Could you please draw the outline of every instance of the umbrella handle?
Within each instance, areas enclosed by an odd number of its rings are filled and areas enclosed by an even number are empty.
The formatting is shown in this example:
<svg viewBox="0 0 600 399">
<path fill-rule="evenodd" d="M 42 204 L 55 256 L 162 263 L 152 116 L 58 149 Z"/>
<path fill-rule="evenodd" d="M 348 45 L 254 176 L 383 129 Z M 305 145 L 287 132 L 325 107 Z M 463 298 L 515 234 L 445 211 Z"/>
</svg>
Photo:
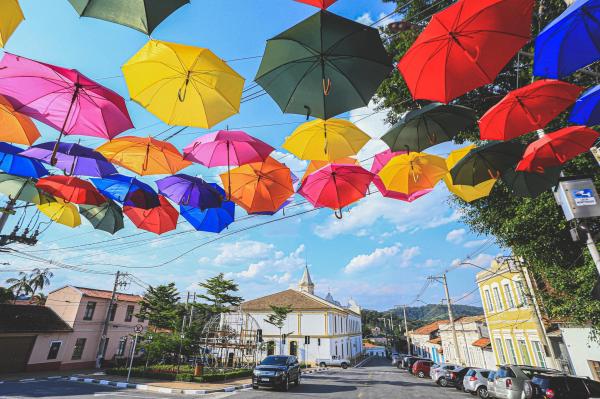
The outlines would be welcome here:
<svg viewBox="0 0 600 399">
<path fill-rule="evenodd" d="M 326 78 L 323 78 L 322 83 L 324 95 L 327 96 L 330 94 L 331 88 L 331 80 L 330 78 L 324 79 Z"/>
<path fill-rule="evenodd" d="M 488 169 L 488 174 L 492 180 L 493 179 L 496 180 L 500 178 L 500 172 L 498 171 L 493 172 L 491 169 Z"/>
<path fill-rule="evenodd" d="M 308 121 L 311 114 L 311 109 L 310 107 L 305 105 L 304 107 L 307 111 L 306 117 L 306 121 L 307 119 Z"/>
<path fill-rule="evenodd" d="M 182 86 L 178 91 L 178 98 L 180 102 L 184 102 L 187 94 L 187 90 L 189 83 L 190 79 L 191 71 L 188 71 L 187 74 L 186 79 Z M 182 94 L 182 88 L 183 90 L 183 97 Z"/>
<path fill-rule="evenodd" d="M 341 208 L 338 210 L 334 210 L 334 214 L 337 219 L 340 220 L 344 217 L 343 216 L 342 209 Z M 339 214 L 338 213 L 339 210 Z"/>
</svg>

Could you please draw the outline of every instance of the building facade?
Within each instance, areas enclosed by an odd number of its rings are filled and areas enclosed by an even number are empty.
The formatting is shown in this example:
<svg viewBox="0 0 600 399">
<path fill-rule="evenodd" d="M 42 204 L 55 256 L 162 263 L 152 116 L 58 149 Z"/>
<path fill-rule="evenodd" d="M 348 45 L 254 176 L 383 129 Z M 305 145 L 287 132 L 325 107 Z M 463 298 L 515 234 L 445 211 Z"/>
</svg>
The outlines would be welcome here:
<svg viewBox="0 0 600 399">
<path fill-rule="evenodd" d="M 585 376 L 600 381 L 600 345 L 594 336 L 590 327 L 584 326 L 578 326 L 566 324 L 561 324 L 560 329 L 565 345 L 571 361 L 574 373 L 580 376 Z"/>
<path fill-rule="evenodd" d="M 437 363 L 443 363 L 444 359 L 439 332 L 439 325 L 447 321 L 446 319 L 441 321 L 436 321 L 409 332 L 411 347 L 411 354 L 422 357 L 431 359 Z"/>
<path fill-rule="evenodd" d="M 439 335 L 442 341 L 443 351 L 446 362 L 467 365 L 467 366 L 483 368 L 495 368 L 496 364 L 494 355 L 491 349 L 490 340 L 488 330 L 486 325 L 485 316 L 469 316 L 461 317 L 455 320 L 455 329 L 457 334 L 458 352 L 455 350 L 452 328 L 450 322 L 446 321 L 439 324 Z"/>
</svg>

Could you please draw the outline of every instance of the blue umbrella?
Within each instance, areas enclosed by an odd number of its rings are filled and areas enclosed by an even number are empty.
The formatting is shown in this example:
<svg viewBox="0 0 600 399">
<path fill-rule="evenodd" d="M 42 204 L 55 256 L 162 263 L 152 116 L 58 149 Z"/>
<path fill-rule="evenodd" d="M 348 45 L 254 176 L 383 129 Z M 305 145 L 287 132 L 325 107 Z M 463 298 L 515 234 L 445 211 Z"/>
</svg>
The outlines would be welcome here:
<svg viewBox="0 0 600 399">
<path fill-rule="evenodd" d="M 125 206 L 130 206 L 145 209 L 151 209 L 159 206 L 160 204 L 157 193 L 148 185 L 132 177 L 126 176 L 119 174 L 114 174 L 101 178 L 94 178 L 90 179 L 99 191 L 108 198 L 121 203 Z"/>
<path fill-rule="evenodd" d="M 10 174 L 25 177 L 39 178 L 48 175 L 48 171 L 44 167 L 41 162 L 21 155 L 19 154 L 24 150 L 18 147 L 4 142 L 0 142 L 0 170 Z"/>
<path fill-rule="evenodd" d="M 538 35 L 535 45 L 534 66 L 533 71 L 534 75 L 558 79 L 571 74 L 579 69 L 588 65 L 600 59 L 600 0 L 577 0 L 564 12 L 551 23 Z"/>
<path fill-rule="evenodd" d="M 569 121 L 578 125 L 594 126 L 600 124 L 600 84 L 584 92 L 574 105 L 569 117 Z"/>
<path fill-rule="evenodd" d="M 216 208 L 208 208 L 204 211 L 194 207 L 182 205 L 180 205 L 180 213 L 196 230 L 216 233 L 220 233 L 235 220 L 235 204 L 231 201 L 223 201 L 220 207 Z M 208 183 L 221 194 L 225 197 L 225 192 L 221 187 L 214 183 Z"/>
</svg>

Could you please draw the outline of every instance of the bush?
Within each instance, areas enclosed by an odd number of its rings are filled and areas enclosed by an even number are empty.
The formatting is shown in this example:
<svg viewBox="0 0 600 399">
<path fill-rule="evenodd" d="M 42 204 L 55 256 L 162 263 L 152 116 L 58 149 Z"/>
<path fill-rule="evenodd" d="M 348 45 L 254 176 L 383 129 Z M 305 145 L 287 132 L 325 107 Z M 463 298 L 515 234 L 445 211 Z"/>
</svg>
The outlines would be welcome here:
<svg viewBox="0 0 600 399">
<path fill-rule="evenodd" d="M 166 365 L 159 366 L 153 366 L 147 369 L 143 367 L 133 367 L 131 371 L 131 377 L 137 377 L 164 380 L 173 381 L 202 382 L 216 382 L 246 377 L 253 375 L 251 369 L 232 370 L 221 372 L 208 373 L 205 369 L 205 374 L 201 377 L 194 377 L 192 367 L 188 366 L 181 366 L 178 375 L 176 366 Z M 129 373 L 127 367 L 116 367 L 105 370 L 107 374 L 125 376 Z"/>
<path fill-rule="evenodd" d="M 178 381 L 193 382 L 194 380 L 194 375 L 192 374 L 185 373 L 183 374 L 179 374 L 175 376 L 175 380 Z"/>
</svg>

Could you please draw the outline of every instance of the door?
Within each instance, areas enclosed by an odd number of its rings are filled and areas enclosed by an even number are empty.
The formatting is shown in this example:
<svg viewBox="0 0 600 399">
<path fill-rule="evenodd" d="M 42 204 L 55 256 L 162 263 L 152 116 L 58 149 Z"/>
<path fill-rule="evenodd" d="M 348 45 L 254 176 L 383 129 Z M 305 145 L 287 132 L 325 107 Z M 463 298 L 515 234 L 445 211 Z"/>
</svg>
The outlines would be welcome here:
<svg viewBox="0 0 600 399">
<path fill-rule="evenodd" d="M 511 379 L 516 377 L 513 371 L 508 367 L 500 367 L 496 373 L 494 386 L 495 388 L 495 394 L 499 399 L 504 399 L 508 397 L 508 390 L 506 384 L 507 379 Z"/>
<path fill-rule="evenodd" d="M 21 372 L 25 371 L 29 358 L 32 349 L 36 339 L 36 336 L 19 336 L 17 337 L 0 337 L 0 352 L 3 356 L 0 356 L 0 373 L 8 373 Z"/>
<path fill-rule="evenodd" d="M 290 341 L 289 355 L 297 357 L 298 347 L 298 345 L 296 341 Z"/>
</svg>

